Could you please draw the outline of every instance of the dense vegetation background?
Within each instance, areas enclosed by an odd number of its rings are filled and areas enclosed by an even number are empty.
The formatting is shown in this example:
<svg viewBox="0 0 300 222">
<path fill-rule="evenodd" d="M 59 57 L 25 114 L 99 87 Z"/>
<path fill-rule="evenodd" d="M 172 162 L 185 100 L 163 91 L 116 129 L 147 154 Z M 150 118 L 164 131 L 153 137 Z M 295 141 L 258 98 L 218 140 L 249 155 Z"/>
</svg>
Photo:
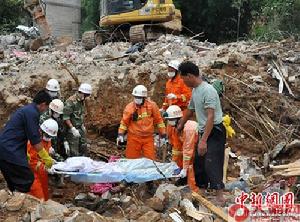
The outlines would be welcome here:
<svg viewBox="0 0 300 222">
<path fill-rule="evenodd" d="M 180 9 L 183 17 L 184 33 L 190 35 L 197 34 L 203 32 L 204 34 L 202 40 L 207 39 L 210 41 L 219 43 L 223 42 L 240 40 L 245 39 L 251 39 L 265 41 L 272 41 L 292 36 L 299 37 L 300 33 L 300 0 L 174 0 L 176 7 Z M 12 31 L 16 26 L 24 21 L 26 14 L 22 8 L 23 0 L 0 0 L 0 32 L 7 31 Z M 99 16 L 99 2 L 102 0 L 82 0 L 82 31 L 96 29 L 98 24 Z"/>
</svg>

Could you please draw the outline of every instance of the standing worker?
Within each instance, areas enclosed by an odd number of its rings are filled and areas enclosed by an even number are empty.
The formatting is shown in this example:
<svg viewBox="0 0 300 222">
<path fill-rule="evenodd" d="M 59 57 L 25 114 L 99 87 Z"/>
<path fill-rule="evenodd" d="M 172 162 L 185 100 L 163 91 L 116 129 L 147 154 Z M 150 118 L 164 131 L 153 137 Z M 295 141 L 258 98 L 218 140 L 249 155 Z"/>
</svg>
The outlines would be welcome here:
<svg viewBox="0 0 300 222">
<path fill-rule="evenodd" d="M 27 156 L 27 143 L 29 140 L 30 143 L 37 152 L 39 157 L 44 161 L 47 168 L 51 167 L 53 163 L 53 159 L 48 154 L 44 148 L 40 136 L 39 118 L 41 113 L 45 112 L 48 108 L 51 98 L 49 94 L 44 90 L 42 90 L 34 97 L 33 102 L 19 109 L 13 114 L 0 134 L 0 169 L 7 183 L 9 190 L 13 191 L 17 191 L 25 193 L 29 192 L 34 179 L 34 175 L 28 165 Z"/>
<path fill-rule="evenodd" d="M 79 88 L 77 93 L 70 97 L 65 103 L 63 114 L 63 119 L 66 125 L 68 130 L 66 136 L 66 142 L 64 142 L 65 150 L 71 150 L 67 155 L 73 156 L 86 155 L 87 151 L 86 134 L 86 130 L 84 124 L 84 118 L 85 110 L 84 103 L 85 99 L 91 95 L 92 89 L 91 85 L 86 83 L 82 83 Z"/>
<path fill-rule="evenodd" d="M 49 199 L 48 188 L 48 175 L 47 170 L 45 166 L 46 163 L 41 159 L 36 151 L 33 146 L 29 143 L 27 144 L 27 148 L 29 163 L 30 167 L 34 174 L 34 181 L 31 187 L 29 194 L 30 194 L 40 199 L 42 199 L 46 201 Z M 49 153 L 49 151 L 52 147 L 51 146 L 51 140 L 52 138 L 57 136 L 58 129 L 58 125 L 56 121 L 52 119 L 48 119 L 42 123 L 40 128 L 41 130 L 41 137 L 43 146 L 47 153 Z"/>
<path fill-rule="evenodd" d="M 55 79 L 51 79 L 47 82 L 46 87 L 46 89 L 49 94 L 50 95 L 52 99 L 56 99 L 60 97 L 59 91 L 60 93 L 60 87 L 59 82 Z"/>
<path fill-rule="evenodd" d="M 117 141 L 121 143 L 125 141 L 125 136 L 126 130 L 128 133 L 128 139 L 126 149 L 126 158 L 133 159 L 144 157 L 152 160 L 156 160 L 156 152 L 154 146 L 154 130 L 155 126 L 157 126 L 162 139 L 162 143 L 166 143 L 166 132 L 165 125 L 159 111 L 159 109 L 156 103 L 148 99 L 147 98 L 147 88 L 142 85 L 137 85 L 133 90 L 132 94 L 134 97 L 134 101 L 128 104 L 125 109 L 123 115 L 119 129 Z"/>
<path fill-rule="evenodd" d="M 166 97 L 165 98 L 162 109 L 164 112 L 171 105 L 176 105 L 180 107 L 183 112 L 187 109 L 188 104 L 191 97 L 191 89 L 185 85 L 185 84 L 180 76 L 178 71 L 178 67 L 181 63 L 177 60 L 173 60 L 169 62 L 168 67 L 168 75 L 169 79 L 166 84 L 166 89 L 165 93 Z"/>
<path fill-rule="evenodd" d="M 218 203 L 225 204 L 225 200 L 223 196 L 224 183 L 223 182 L 223 173 L 224 155 L 226 139 L 226 131 L 223 124 L 221 103 L 217 92 L 212 85 L 203 80 L 198 68 L 194 63 L 186 61 L 179 66 L 179 71 L 185 84 L 193 89 L 192 97 L 187 110 L 183 117 L 180 121 L 177 128 L 180 132 L 183 129 L 184 125 L 192 116 L 195 111 L 197 120 L 199 127 L 199 139 L 195 155 L 194 165 L 195 175 L 197 186 L 201 189 L 207 189 L 208 187 L 217 191 L 217 195 L 216 198 Z"/>
<path fill-rule="evenodd" d="M 183 132 L 179 133 L 176 128 L 181 117 L 183 116 L 182 111 L 179 106 L 173 105 L 166 110 L 167 114 L 167 118 L 166 116 L 168 126 L 167 127 L 169 142 L 172 146 L 172 161 L 176 162 L 178 166 L 182 169 L 180 175 L 179 175 L 182 179 L 187 177 L 187 181 L 190 189 L 194 191 L 199 191 L 196 185 L 195 176 L 194 172 L 193 165 L 195 146 L 197 142 L 198 138 L 198 123 L 194 121 L 188 120 L 184 126 Z"/>
</svg>

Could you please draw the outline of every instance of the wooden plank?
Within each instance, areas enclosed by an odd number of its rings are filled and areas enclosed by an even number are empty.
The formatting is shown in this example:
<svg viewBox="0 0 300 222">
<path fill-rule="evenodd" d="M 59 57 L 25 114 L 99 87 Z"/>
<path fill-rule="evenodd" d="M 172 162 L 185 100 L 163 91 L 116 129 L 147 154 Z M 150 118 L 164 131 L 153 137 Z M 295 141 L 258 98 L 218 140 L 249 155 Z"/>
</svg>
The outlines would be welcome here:
<svg viewBox="0 0 300 222">
<path fill-rule="evenodd" d="M 298 160 L 294 162 L 289 164 L 280 165 L 274 166 L 270 166 L 271 169 L 281 169 L 292 168 L 296 168 L 300 167 L 300 160 Z"/>
<path fill-rule="evenodd" d="M 223 182 L 225 185 L 227 178 L 227 173 L 229 158 L 229 153 L 231 149 L 229 148 L 231 147 L 229 147 L 225 149 L 224 165 L 223 166 Z"/>
<path fill-rule="evenodd" d="M 213 212 L 219 217 L 225 221 L 228 222 L 228 215 L 226 215 L 224 211 L 218 207 L 216 206 L 212 203 L 197 193 L 193 191 L 192 196 L 206 207 Z"/>
<path fill-rule="evenodd" d="M 199 211 L 197 211 L 189 208 L 187 209 L 186 210 L 186 215 L 195 219 L 195 220 L 202 221 L 202 219 L 206 216 L 205 213 L 203 213 Z"/>
<path fill-rule="evenodd" d="M 284 72 L 286 71 L 282 71 L 284 70 L 273 60 L 272 61 L 274 65 L 278 71 L 278 72 L 283 80 L 283 81 L 287 88 L 289 92 L 289 94 L 293 96 L 294 98 L 295 96 L 292 91 L 286 80 L 284 76 Z"/>
</svg>

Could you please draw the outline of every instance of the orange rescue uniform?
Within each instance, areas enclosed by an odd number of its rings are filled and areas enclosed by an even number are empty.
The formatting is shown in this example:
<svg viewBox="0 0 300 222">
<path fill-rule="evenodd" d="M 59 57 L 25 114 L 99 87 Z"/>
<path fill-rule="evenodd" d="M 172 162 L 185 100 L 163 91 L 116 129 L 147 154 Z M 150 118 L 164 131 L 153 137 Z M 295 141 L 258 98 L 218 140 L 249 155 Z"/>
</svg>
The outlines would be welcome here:
<svg viewBox="0 0 300 222">
<path fill-rule="evenodd" d="M 32 145 L 28 141 L 27 148 L 27 152 L 29 156 L 29 165 L 34 174 L 34 181 L 31 187 L 31 189 L 29 193 L 30 194 L 40 199 L 42 199 L 46 201 L 49 199 L 48 184 L 48 174 L 44 163 L 38 155 L 38 154 Z M 48 153 L 51 146 L 51 141 L 46 141 L 42 140 L 43 147 L 44 147 Z"/>
<path fill-rule="evenodd" d="M 147 98 L 142 106 L 138 106 L 133 102 L 129 103 L 125 108 L 119 129 L 119 134 L 125 134 L 126 130 L 128 133 L 126 152 L 126 158 L 133 159 L 144 157 L 150 159 L 155 160 L 156 156 L 154 145 L 154 129 L 156 125 L 158 129 L 161 136 L 166 133 L 165 125 L 162 118 L 158 107 L 155 102 L 149 100 Z M 134 116 L 137 118 L 134 121 Z"/>
<path fill-rule="evenodd" d="M 168 99 L 166 96 L 165 98 L 162 109 L 163 108 L 165 110 L 171 105 L 177 105 L 182 109 L 180 110 L 185 111 L 187 108 L 189 101 L 190 101 L 192 92 L 190 88 L 185 85 L 182 79 L 178 73 L 174 78 L 175 79 L 169 79 L 166 84 L 166 88 L 165 95 L 167 96 L 168 94 L 172 93 L 176 95 L 177 97 L 177 99 Z"/>
<path fill-rule="evenodd" d="M 176 127 L 168 125 L 168 135 L 169 141 L 172 146 L 172 160 L 176 162 L 179 167 L 187 170 L 187 178 L 189 187 L 194 191 L 198 191 L 198 187 L 196 186 L 194 170 L 193 166 L 194 156 L 196 146 L 198 138 L 198 123 L 194 121 L 188 120 L 185 125 L 182 134 L 179 136 L 176 130 Z"/>
</svg>

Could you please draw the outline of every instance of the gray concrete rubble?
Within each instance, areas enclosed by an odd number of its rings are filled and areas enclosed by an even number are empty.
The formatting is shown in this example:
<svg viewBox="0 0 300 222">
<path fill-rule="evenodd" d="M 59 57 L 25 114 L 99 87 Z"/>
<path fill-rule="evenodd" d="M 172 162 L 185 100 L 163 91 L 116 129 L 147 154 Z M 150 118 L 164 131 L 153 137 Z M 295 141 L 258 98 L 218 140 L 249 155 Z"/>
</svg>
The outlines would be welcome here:
<svg viewBox="0 0 300 222">
<path fill-rule="evenodd" d="M 227 141 L 227 147 L 231 148 L 228 155 L 227 174 L 225 181 L 228 189 L 225 196 L 229 199 L 228 204 L 234 203 L 236 197 L 244 191 L 260 192 L 296 190 L 299 194 L 299 164 L 300 155 L 298 151 L 300 135 L 299 128 L 300 108 L 300 42 L 290 39 L 272 43 L 245 41 L 229 43 L 219 45 L 208 42 L 202 42 L 183 36 L 166 35 L 155 41 L 147 43 L 141 51 L 136 50 L 128 51 L 132 46 L 129 42 L 110 42 L 86 52 L 80 42 L 74 42 L 69 38 L 61 38 L 57 44 L 40 46 L 37 41 L 36 51 L 28 51 L 29 40 L 18 34 L 0 35 L 0 128 L 17 108 L 30 102 L 34 94 L 45 87 L 47 81 L 51 78 L 57 79 L 61 86 L 61 97 L 66 99 L 77 91 L 78 87 L 72 76 L 78 77 L 80 83 L 87 82 L 93 86 L 93 94 L 86 102 L 87 113 L 85 125 L 89 134 L 89 151 L 92 157 L 106 161 L 112 156 L 121 156 L 125 153 L 115 145 L 115 137 L 124 108 L 132 99 L 131 90 L 138 84 L 144 84 L 149 90 L 148 96 L 161 107 L 164 98 L 167 75 L 168 62 L 174 59 L 182 61 L 189 60 L 195 62 L 199 67 L 202 75 L 209 81 L 213 79 L 221 79 L 226 87 L 221 99 L 224 113 L 231 116 L 236 135 Z M 12 194 L 4 190 L 0 190 L 0 221 L 127 221 L 172 221 L 171 216 L 179 221 L 192 221 L 204 217 L 203 221 L 220 221 L 220 215 L 227 214 L 228 208 L 217 208 L 216 212 L 210 208 L 207 203 L 183 188 L 178 188 L 171 182 L 160 181 L 152 186 L 148 184 L 125 184 L 114 185 L 113 189 L 100 194 L 92 194 L 88 186 L 72 183 L 66 179 L 67 188 L 59 189 L 53 188 L 52 199 L 62 204 L 52 201 L 42 202 L 28 195 Z M 210 193 L 205 193 L 205 198 L 218 206 Z M 293 177 L 292 185 L 286 181 Z M 282 180 L 286 182 L 283 187 Z"/>
</svg>

